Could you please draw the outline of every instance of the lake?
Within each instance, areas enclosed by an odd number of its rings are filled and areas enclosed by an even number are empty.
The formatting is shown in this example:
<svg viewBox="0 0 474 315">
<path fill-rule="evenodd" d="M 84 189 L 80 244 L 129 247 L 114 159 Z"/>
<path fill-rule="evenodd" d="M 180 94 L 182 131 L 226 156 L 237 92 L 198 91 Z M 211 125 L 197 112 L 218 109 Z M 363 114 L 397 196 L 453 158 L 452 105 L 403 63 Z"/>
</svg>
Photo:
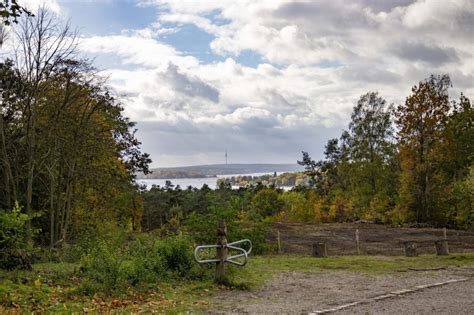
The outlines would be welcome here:
<svg viewBox="0 0 474 315">
<path fill-rule="evenodd" d="M 203 178 L 187 178 L 165 179 L 138 179 L 137 182 L 142 185 L 146 185 L 147 189 L 151 189 L 152 185 L 158 185 L 164 188 L 166 181 L 170 181 L 175 186 L 180 185 L 181 189 L 185 189 L 189 186 L 200 189 L 206 183 L 211 189 L 215 189 L 217 186 L 217 178 L 226 178 L 234 176 L 259 176 L 273 174 L 275 173 L 271 172 L 267 173 L 261 173 L 239 174 L 217 175 L 217 177 Z M 276 174 L 279 175 L 284 172 L 280 172 Z M 238 188 L 237 186 L 233 188 Z"/>
</svg>

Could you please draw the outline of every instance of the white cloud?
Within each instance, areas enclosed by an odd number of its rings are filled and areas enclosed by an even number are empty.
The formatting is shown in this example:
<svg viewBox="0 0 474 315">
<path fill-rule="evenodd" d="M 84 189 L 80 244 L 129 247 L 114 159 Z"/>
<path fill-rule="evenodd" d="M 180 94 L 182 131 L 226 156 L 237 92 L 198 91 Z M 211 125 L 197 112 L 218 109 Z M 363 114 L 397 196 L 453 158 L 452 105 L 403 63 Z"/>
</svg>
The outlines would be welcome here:
<svg viewBox="0 0 474 315">
<path fill-rule="evenodd" d="M 45 8 L 58 15 L 63 11 L 58 1 L 56 0 L 22 0 L 18 2 L 23 6 L 29 10 L 34 13 L 35 12 L 40 8 Z"/>
<path fill-rule="evenodd" d="M 360 96 L 368 91 L 377 91 L 391 103 L 402 103 L 413 85 L 433 73 L 449 73 L 453 78 L 455 96 L 462 90 L 469 98 L 474 95 L 473 76 L 474 70 L 473 43 L 474 8 L 470 0 L 399 0 L 387 1 L 363 0 L 347 2 L 342 0 L 322 1 L 186 1 L 144 0 L 140 4 L 159 8 L 160 15 L 154 24 L 140 30 L 126 30 L 120 35 L 83 38 L 80 46 L 83 52 L 116 56 L 121 61 L 112 69 L 107 70 L 111 86 L 124 96 L 127 113 L 134 120 L 141 121 L 145 147 L 157 156 L 156 165 L 182 164 L 186 154 L 195 158 L 184 164 L 198 163 L 203 157 L 202 152 L 209 152 L 209 162 L 227 147 L 234 146 L 243 162 L 246 156 L 270 156 L 288 162 L 302 150 L 314 148 L 320 157 L 324 142 L 330 137 L 339 135 L 341 129 L 346 127 L 352 107 Z M 214 37 L 209 46 L 213 53 L 225 57 L 225 61 L 205 63 L 194 56 L 188 55 L 161 41 L 161 35 L 173 33 L 177 37 L 182 24 L 191 24 Z M 254 68 L 237 61 L 244 51 L 250 51 L 262 57 L 262 62 Z"/>
<path fill-rule="evenodd" d="M 135 36 L 118 35 L 112 36 L 99 36 L 84 38 L 80 39 L 79 48 L 84 52 L 96 54 L 111 54 L 116 55 L 122 58 L 123 64 L 140 65 L 152 67 L 166 67 L 169 62 L 179 64 L 184 67 L 192 67 L 198 65 L 199 61 L 195 57 L 182 55 L 171 46 L 167 45 L 145 35 L 139 34 Z"/>
</svg>

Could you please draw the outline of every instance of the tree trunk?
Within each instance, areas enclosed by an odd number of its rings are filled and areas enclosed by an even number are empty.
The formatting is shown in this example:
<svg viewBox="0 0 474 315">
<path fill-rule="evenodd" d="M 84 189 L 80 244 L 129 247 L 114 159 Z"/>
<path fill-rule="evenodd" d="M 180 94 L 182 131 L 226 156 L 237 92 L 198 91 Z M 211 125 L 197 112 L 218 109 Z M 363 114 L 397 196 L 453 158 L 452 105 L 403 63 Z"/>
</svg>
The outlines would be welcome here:
<svg viewBox="0 0 474 315">
<path fill-rule="evenodd" d="M 0 133 L 2 144 L 2 164 L 4 165 L 3 178 L 4 183 L 5 187 L 5 197 L 7 209 L 12 209 L 10 183 L 10 179 L 9 172 L 11 172 L 10 165 L 8 162 L 7 145 L 6 147 L 5 133 L 3 119 L 3 115 L 4 114 L 0 113 Z"/>
<path fill-rule="evenodd" d="M 26 209 L 26 213 L 28 216 L 27 226 L 28 232 L 29 237 L 31 237 L 32 206 L 33 187 L 35 164 L 35 148 L 36 144 L 35 121 L 35 111 L 30 104 L 30 113 L 28 121 L 27 133 L 28 145 L 28 162 L 27 166 L 28 170 L 27 177 L 27 192 Z"/>
<path fill-rule="evenodd" d="M 55 217 L 54 198 L 54 181 L 52 171 L 50 171 L 50 247 L 53 248 L 55 243 Z"/>
<path fill-rule="evenodd" d="M 66 242 L 68 226 L 70 213 L 70 210 L 72 206 L 72 198 L 74 193 L 74 189 L 75 181 L 74 182 L 75 170 L 76 162 L 73 162 L 72 166 L 69 169 L 69 171 L 67 177 L 66 196 L 66 200 L 64 209 L 63 214 L 60 235 L 60 239 L 64 242 Z"/>
</svg>

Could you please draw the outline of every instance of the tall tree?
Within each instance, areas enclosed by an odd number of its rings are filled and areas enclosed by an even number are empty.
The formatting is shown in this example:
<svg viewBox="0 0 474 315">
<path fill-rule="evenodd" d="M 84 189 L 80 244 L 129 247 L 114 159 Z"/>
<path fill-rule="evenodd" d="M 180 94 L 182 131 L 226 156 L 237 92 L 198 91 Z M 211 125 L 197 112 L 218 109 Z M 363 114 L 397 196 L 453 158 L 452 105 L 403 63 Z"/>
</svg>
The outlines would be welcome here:
<svg viewBox="0 0 474 315">
<path fill-rule="evenodd" d="M 469 226 L 474 225 L 474 210 L 472 190 L 467 187 L 468 177 L 473 175 L 469 173 L 474 169 L 474 109 L 469 99 L 462 94 L 461 95 L 459 102 L 452 101 L 453 109 L 448 119 L 444 131 L 444 140 L 438 148 L 436 163 L 437 163 L 437 169 L 441 170 L 440 178 L 445 189 L 444 201 L 445 216 L 450 224 L 457 224 L 463 226 Z"/>
<path fill-rule="evenodd" d="M 38 118 L 43 107 L 40 105 L 41 86 L 61 62 L 74 56 L 77 43 L 76 34 L 70 30 L 70 25 L 60 25 L 54 15 L 45 9 L 40 9 L 34 18 L 26 18 L 21 21 L 15 32 L 16 38 L 15 64 L 25 84 L 25 89 L 21 96 L 23 107 L 21 111 L 25 137 L 25 155 L 27 160 L 26 171 L 27 182 L 25 207 L 27 216 L 31 217 L 34 191 L 35 169 L 38 165 L 39 161 L 37 142 Z M 28 220 L 28 226 L 32 225 Z"/>
<path fill-rule="evenodd" d="M 394 149 L 393 129 L 391 115 L 391 106 L 387 105 L 386 101 L 375 92 L 370 92 L 361 96 L 352 113 L 347 138 L 350 167 L 348 171 L 352 198 L 358 212 L 372 218 L 389 209 L 384 208 L 390 200 L 394 201 L 393 191 L 389 191 L 393 184 L 389 183 L 396 177 L 392 172 Z"/>
<path fill-rule="evenodd" d="M 404 104 L 398 106 L 396 121 L 399 129 L 401 174 L 400 189 L 400 205 L 401 209 L 412 215 L 417 222 L 432 222 L 436 220 L 439 207 L 437 203 L 439 190 L 437 183 L 437 175 L 438 171 L 435 166 L 437 148 L 444 140 L 444 130 L 451 108 L 448 95 L 448 88 L 452 85 L 448 75 L 437 76 L 433 75 L 428 79 L 421 82 L 412 88 L 412 94 L 406 100 Z"/>
</svg>

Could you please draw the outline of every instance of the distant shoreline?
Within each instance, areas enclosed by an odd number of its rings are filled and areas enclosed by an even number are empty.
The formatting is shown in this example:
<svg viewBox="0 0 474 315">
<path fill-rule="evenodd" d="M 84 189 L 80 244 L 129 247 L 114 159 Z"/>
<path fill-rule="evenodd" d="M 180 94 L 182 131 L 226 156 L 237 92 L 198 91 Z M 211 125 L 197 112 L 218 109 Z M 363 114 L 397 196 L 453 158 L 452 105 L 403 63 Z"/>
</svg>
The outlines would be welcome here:
<svg viewBox="0 0 474 315">
<path fill-rule="evenodd" d="M 255 173 L 294 172 L 303 171 L 303 168 L 297 164 L 212 164 L 208 165 L 202 165 L 178 167 L 162 168 L 157 168 L 151 169 L 152 173 L 147 175 L 137 174 L 137 179 L 166 179 L 170 180 L 174 179 L 195 178 L 214 178 L 220 175 L 250 174 Z"/>
<path fill-rule="evenodd" d="M 176 188 L 178 186 L 182 189 L 186 189 L 189 187 L 200 189 L 205 185 L 211 189 L 216 189 L 220 183 L 225 183 L 235 189 L 248 186 L 254 186 L 260 183 L 266 186 L 274 186 L 284 190 L 288 190 L 295 186 L 296 182 L 303 183 L 302 181 L 296 179 L 304 177 L 302 172 L 291 173 L 287 172 L 278 172 L 275 177 L 274 172 L 266 172 L 262 173 L 236 174 L 219 175 L 214 177 L 192 178 L 174 178 L 152 179 L 137 179 L 137 182 L 141 185 L 145 185 L 148 190 L 155 186 L 163 187 L 167 186 Z"/>
</svg>

